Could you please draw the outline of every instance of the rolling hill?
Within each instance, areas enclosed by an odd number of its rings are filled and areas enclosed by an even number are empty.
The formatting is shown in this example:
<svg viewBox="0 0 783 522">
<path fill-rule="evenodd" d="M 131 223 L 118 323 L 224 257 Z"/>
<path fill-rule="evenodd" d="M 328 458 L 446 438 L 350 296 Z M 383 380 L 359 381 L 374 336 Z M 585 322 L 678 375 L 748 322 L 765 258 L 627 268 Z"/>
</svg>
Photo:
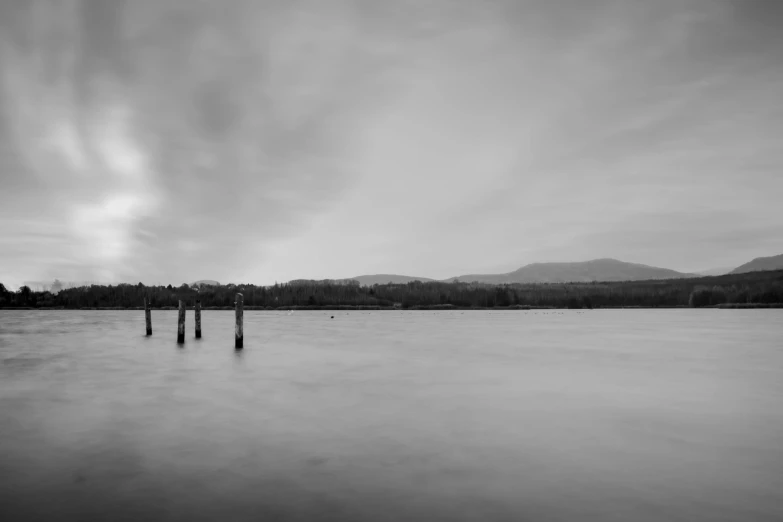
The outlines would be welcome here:
<svg viewBox="0 0 783 522">
<path fill-rule="evenodd" d="M 729 273 L 734 274 L 750 272 L 783 269 L 783 254 L 774 256 L 754 258 L 755 259 L 736 268 Z"/>
<path fill-rule="evenodd" d="M 364 275 L 351 278 L 350 279 L 357 281 L 363 286 L 371 286 L 375 284 L 384 284 L 388 283 L 399 284 L 403 284 L 414 281 L 430 282 L 435 280 L 434 279 L 421 277 L 417 277 L 389 274 L 377 274 L 375 275 Z"/>
<path fill-rule="evenodd" d="M 216 281 L 212 280 L 200 280 L 191 284 L 190 286 L 220 286 L 220 283 Z"/>
<path fill-rule="evenodd" d="M 462 282 L 478 282 L 490 284 L 523 283 L 546 283 L 608 281 L 631 281 L 661 279 L 675 279 L 697 276 L 693 274 L 683 273 L 668 269 L 633 263 L 629 263 L 613 259 L 606 258 L 582 262 L 567 262 L 535 263 L 524 266 L 517 270 L 506 274 L 469 274 L 447 279 L 447 282 L 458 280 Z"/>
<path fill-rule="evenodd" d="M 728 274 L 732 271 L 732 267 L 717 267 L 719 268 L 714 268 L 703 270 L 696 272 L 697 275 L 704 276 L 716 276 Z"/>
</svg>

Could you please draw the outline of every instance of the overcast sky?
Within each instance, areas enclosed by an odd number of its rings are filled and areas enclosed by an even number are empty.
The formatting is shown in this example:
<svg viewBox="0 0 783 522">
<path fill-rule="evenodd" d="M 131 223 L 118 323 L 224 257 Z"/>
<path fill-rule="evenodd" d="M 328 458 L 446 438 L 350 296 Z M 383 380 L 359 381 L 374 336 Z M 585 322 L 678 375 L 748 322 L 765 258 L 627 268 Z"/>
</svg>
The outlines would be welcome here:
<svg viewBox="0 0 783 522">
<path fill-rule="evenodd" d="M 178 283 L 201 279 L 266 284 L 298 278 L 341 278 L 376 272 L 442 278 L 468 273 L 508 272 L 533 261 L 576 261 L 607 257 L 686 271 L 738 265 L 755 257 L 783 253 L 783 1 L 581 0 L 305 0 L 126 0 L 1 0 L 0 21 L 0 280 L 11 288 L 29 280 Z"/>
</svg>

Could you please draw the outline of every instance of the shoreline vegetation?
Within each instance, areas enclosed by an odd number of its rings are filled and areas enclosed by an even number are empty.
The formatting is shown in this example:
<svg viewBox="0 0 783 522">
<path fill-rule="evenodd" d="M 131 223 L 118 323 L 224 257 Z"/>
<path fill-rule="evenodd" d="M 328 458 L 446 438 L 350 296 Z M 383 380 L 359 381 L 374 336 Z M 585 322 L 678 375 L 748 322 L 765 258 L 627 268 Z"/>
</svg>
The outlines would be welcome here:
<svg viewBox="0 0 783 522">
<path fill-rule="evenodd" d="M 377 284 L 362 287 L 357 281 L 301 280 L 269 286 L 239 284 L 188 286 L 146 286 L 142 284 L 96 285 L 64 289 L 56 293 L 32 291 L 28 286 L 11 293 L 0 283 L 0 309 L 85 310 L 142 310 L 145 298 L 154 310 L 172 310 L 177 308 L 179 300 L 184 300 L 190 310 L 199 299 L 203 310 L 232 310 L 236 293 L 244 293 L 244 310 L 275 310 L 282 311 L 305 310 L 510 310 L 672 308 L 712 308 L 731 309 L 754 308 L 783 308 L 783 270 L 774 270 L 681 279 L 615 282 L 569 283 L 520 283 L 497 285 L 472 282 L 428 282 L 414 281 L 402 284 Z"/>
<path fill-rule="evenodd" d="M 430 311 L 457 310 L 461 311 L 470 310 L 492 310 L 496 311 L 515 310 L 558 310 L 571 309 L 566 307 L 524 306 L 520 305 L 504 307 L 463 307 L 435 305 L 431 306 L 418 306 L 406 308 L 397 307 L 359 306 L 343 305 L 345 306 L 302 306 L 278 307 L 244 306 L 242 310 L 249 311 L 357 311 Z M 47 311 L 70 310 L 77 311 L 84 310 L 107 311 L 143 311 L 145 307 L 93 307 L 67 308 L 63 306 L 51 307 L 41 306 L 43 307 L 0 307 L 0 310 L 38 310 Z M 783 303 L 726 303 L 718 305 L 709 305 L 700 308 L 731 309 L 764 309 L 783 308 Z M 593 310 L 638 309 L 674 309 L 693 308 L 686 305 L 678 305 L 674 306 L 614 306 L 594 307 Z M 235 307 L 227 306 L 225 307 L 202 307 L 201 311 L 233 311 Z M 153 311 L 178 310 L 178 307 L 167 306 L 150 308 Z M 187 311 L 192 311 L 194 306 L 186 306 Z"/>
</svg>

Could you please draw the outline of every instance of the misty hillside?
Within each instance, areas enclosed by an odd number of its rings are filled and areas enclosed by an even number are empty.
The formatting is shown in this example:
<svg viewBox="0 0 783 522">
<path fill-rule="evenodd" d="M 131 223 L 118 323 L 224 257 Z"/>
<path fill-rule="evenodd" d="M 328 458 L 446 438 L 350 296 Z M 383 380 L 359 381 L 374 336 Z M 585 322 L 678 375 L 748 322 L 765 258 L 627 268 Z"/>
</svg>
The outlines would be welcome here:
<svg viewBox="0 0 783 522">
<path fill-rule="evenodd" d="M 360 283 L 352 279 L 325 279 L 321 280 L 307 279 L 297 279 L 288 281 L 287 285 L 297 286 L 320 285 L 356 285 Z"/>
<path fill-rule="evenodd" d="M 504 274 L 470 274 L 448 279 L 449 282 L 457 279 L 462 282 L 471 282 L 476 281 L 490 284 L 583 282 L 600 281 L 604 282 L 617 281 L 633 281 L 657 279 L 670 279 L 691 277 L 695 274 L 687 274 L 668 269 L 653 267 L 641 264 L 629 263 L 609 258 L 580 262 L 534 263 L 525 266 L 515 271 Z"/>
<path fill-rule="evenodd" d="M 779 255 L 767 257 L 759 257 L 734 269 L 730 273 L 734 274 L 757 271 L 761 271 L 783 269 L 783 254 Z"/>
<path fill-rule="evenodd" d="M 728 274 L 733 270 L 731 267 L 719 267 L 717 268 L 713 268 L 696 272 L 697 275 L 704 276 L 716 276 Z"/>
<path fill-rule="evenodd" d="M 191 284 L 190 286 L 220 286 L 220 282 L 213 280 L 200 280 Z"/>
<path fill-rule="evenodd" d="M 375 275 L 364 275 L 351 278 L 353 280 L 357 281 L 364 286 L 370 286 L 376 284 L 385 284 L 389 283 L 398 284 L 404 284 L 413 281 L 431 282 L 435 280 L 429 278 L 405 276 L 404 275 L 384 274 L 377 274 Z"/>
</svg>

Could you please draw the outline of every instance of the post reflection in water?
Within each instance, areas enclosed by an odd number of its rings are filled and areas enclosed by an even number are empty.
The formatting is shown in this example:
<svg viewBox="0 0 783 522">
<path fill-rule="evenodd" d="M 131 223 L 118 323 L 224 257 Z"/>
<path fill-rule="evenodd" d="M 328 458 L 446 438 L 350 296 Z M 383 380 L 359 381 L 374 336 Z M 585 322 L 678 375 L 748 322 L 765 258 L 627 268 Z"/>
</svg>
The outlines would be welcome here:
<svg viewBox="0 0 783 522">
<path fill-rule="evenodd" d="M 523 311 L 371 312 L 339 315 L 339 322 L 320 312 L 247 312 L 244 350 L 233 349 L 235 313 L 204 310 L 202 342 L 176 347 L 177 311 L 156 311 L 154 336 L 144 338 L 144 316 L 131 311 L 0 311 L 0 407 L 4 420 L 0 434 L 0 504 L 5 520 L 326 520 L 635 520 L 777 520 L 783 515 L 782 399 L 783 325 L 778 310 L 597 310 L 586 313 L 535 314 Z"/>
</svg>

